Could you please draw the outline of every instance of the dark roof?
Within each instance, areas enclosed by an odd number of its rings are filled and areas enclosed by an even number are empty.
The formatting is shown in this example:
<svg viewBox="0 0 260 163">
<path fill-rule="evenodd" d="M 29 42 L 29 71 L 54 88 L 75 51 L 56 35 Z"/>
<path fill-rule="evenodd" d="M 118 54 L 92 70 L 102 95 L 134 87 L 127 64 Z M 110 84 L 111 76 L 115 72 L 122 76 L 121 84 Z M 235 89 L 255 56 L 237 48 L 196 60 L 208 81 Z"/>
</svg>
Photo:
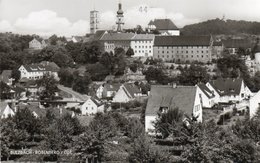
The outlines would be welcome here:
<svg viewBox="0 0 260 163">
<path fill-rule="evenodd" d="M 146 109 L 146 115 L 157 115 L 158 111 L 159 111 L 160 107 L 166 107 L 173 108 L 177 107 L 185 113 L 189 115 L 191 115 L 193 111 L 193 107 L 195 99 L 196 93 L 196 89 L 198 89 L 194 86 L 182 86 L 174 88 L 171 86 L 152 86 Z"/>
<path fill-rule="evenodd" d="M 203 84 L 198 84 L 198 86 L 201 90 L 208 98 L 212 98 L 216 96 L 212 93 L 212 92 L 206 85 L 202 83 Z"/>
<path fill-rule="evenodd" d="M 107 41 L 114 40 L 112 41 L 116 40 L 114 41 L 129 40 L 129 41 L 136 35 L 133 33 L 108 33 L 104 34 L 102 38 L 99 40 L 105 41 Z"/>
<path fill-rule="evenodd" d="M 134 40 L 153 40 L 155 36 L 154 34 L 137 34 L 131 39 Z"/>
<path fill-rule="evenodd" d="M 92 39 L 96 40 L 100 40 L 101 38 L 106 32 L 105 30 L 100 30 L 96 31 L 96 33 L 94 34 L 94 38 Z"/>
<path fill-rule="evenodd" d="M 135 94 L 141 93 L 141 92 L 135 84 L 126 83 L 122 85 L 124 86 L 123 89 L 130 98 L 134 98 L 135 96 Z"/>
<path fill-rule="evenodd" d="M 155 36 L 154 46 L 210 46 L 210 42 L 211 38 L 210 36 Z"/>
<path fill-rule="evenodd" d="M 223 43 L 226 48 L 251 48 L 252 45 L 250 41 L 246 39 L 230 39 L 226 40 L 223 40 Z"/>
<path fill-rule="evenodd" d="M 93 97 L 89 98 L 99 107 L 99 106 L 103 105 L 102 102 Z"/>
<path fill-rule="evenodd" d="M 218 93 L 220 96 L 231 95 L 239 95 L 240 93 L 241 86 L 243 81 L 243 79 L 234 79 L 228 78 L 222 79 L 224 78 L 220 78 L 216 80 L 214 80 L 209 82 L 212 86 Z"/>
<path fill-rule="evenodd" d="M 224 44 L 220 41 L 214 41 L 213 44 L 213 46 L 222 46 Z"/>
<path fill-rule="evenodd" d="M 34 72 L 49 71 L 55 72 L 59 71 L 59 67 L 53 62 L 48 62 L 44 61 L 44 62 L 39 63 L 27 65 L 23 65 L 25 69 L 29 72 Z"/>
<path fill-rule="evenodd" d="M 39 107 L 39 103 L 32 103 L 24 104 L 20 103 L 18 106 L 19 109 L 24 109 L 26 108 L 32 112 L 34 112 L 40 117 L 44 117 L 46 114 L 46 109 L 43 109 Z"/>
<path fill-rule="evenodd" d="M 256 48 L 255 51 L 255 53 L 260 52 L 260 43 L 259 43 Z"/>
<path fill-rule="evenodd" d="M 173 20 L 167 19 L 156 19 L 153 21 L 151 20 L 148 25 L 153 25 L 155 26 L 157 30 L 178 30 L 177 26 L 171 21 Z"/>
<path fill-rule="evenodd" d="M 115 83 L 111 84 L 107 83 L 104 85 L 104 89 L 106 89 L 108 91 L 118 91 L 118 90 L 121 85 L 120 83 Z"/>
<path fill-rule="evenodd" d="M 12 70 L 3 70 L 2 74 L 0 76 L 0 81 L 2 81 L 6 83 L 8 83 L 10 78 L 11 78 Z"/>
</svg>

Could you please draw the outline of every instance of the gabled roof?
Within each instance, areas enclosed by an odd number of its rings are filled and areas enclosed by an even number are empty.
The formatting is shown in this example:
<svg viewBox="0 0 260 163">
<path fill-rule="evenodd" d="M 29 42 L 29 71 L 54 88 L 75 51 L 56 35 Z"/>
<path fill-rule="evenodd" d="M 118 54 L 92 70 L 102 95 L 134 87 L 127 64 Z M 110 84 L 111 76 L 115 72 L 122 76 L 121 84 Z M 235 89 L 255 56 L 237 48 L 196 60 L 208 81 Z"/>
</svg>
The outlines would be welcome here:
<svg viewBox="0 0 260 163">
<path fill-rule="evenodd" d="M 250 41 L 246 39 L 226 39 L 228 40 L 223 40 L 223 43 L 226 48 L 251 48 L 252 45 Z"/>
<path fill-rule="evenodd" d="M 223 46 L 223 42 L 221 41 L 214 41 L 213 44 L 213 46 Z"/>
<path fill-rule="evenodd" d="M 134 98 L 135 97 L 135 93 L 136 94 L 142 93 L 141 92 L 135 84 L 128 83 L 124 83 L 126 84 L 123 84 L 123 89 L 130 98 Z"/>
<path fill-rule="evenodd" d="M 49 62 L 43 61 L 44 62 L 34 64 L 26 65 L 21 65 L 29 72 L 43 72 L 48 71 L 55 72 L 59 71 L 59 67 L 53 62 Z"/>
<path fill-rule="evenodd" d="M 137 34 L 131 39 L 134 40 L 153 40 L 155 36 L 154 34 Z"/>
<path fill-rule="evenodd" d="M 0 116 L 1 118 L 7 106 L 11 107 L 9 105 L 7 102 L 1 101 L 0 102 Z M 12 108 L 10 108 L 10 109 L 11 109 Z"/>
<path fill-rule="evenodd" d="M 109 40 L 116 41 L 129 41 L 136 35 L 133 33 L 107 33 L 103 35 L 103 37 L 99 40 L 104 41 L 111 41 Z"/>
<path fill-rule="evenodd" d="M 107 34 L 107 31 L 105 30 L 100 30 L 96 31 L 96 33 L 94 34 L 94 38 L 92 39 L 96 40 L 100 40 L 103 36 L 106 32 Z"/>
<path fill-rule="evenodd" d="M 106 89 L 108 91 L 118 91 L 119 87 L 120 89 L 121 84 L 119 83 L 113 83 L 111 84 L 108 83 L 104 84 L 104 89 Z"/>
<path fill-rule="evenodd" d="M 224 78 L 226 79 L 222 78 L 218 78 L 220 79 L 214 80 L 209 82 L 211 85 L 217 92 L 220 96 L 222 96 L 229 95 L 227 96 L 234 95 L 239 95 L 241 90 L 241 86 L 243 81 L 243 79 L 238 79 Z"/>
<path fill-rule="evenodd" d="M 212 92 L 206 85 L 202 83 L 203 84 L 198 84 L 198 86 L 205 95 L 210 99 L 210 98 L 214 98 L 215 96 Z"/>
<path fill-rule="evenodd" d="M 2 81 L 6 83 L 8 83 L 10 78 L 11 78 L 12 70 L 3 70 L 2 74 L 0 76 L 0 81 Z"/>
<path fill-rule="evenodd" d="M 38 103 L 32 103 L 24 104 L 20 103 L 18 106 L 19 109 L 23 109 L 27 108 L 29 110 L 33 113 L 34 112 L 40 117 L 44 117 L 46 114 L 46 110 L 41 108 L 40 108 Z"/>
<path fill-rule="evenodd" d="M 173 108 L 177 107 L 181 110 L 188 115 L 192 115 L 196 94 L 196 86 L 182 86 L 174 88 L 171 86 L 167 86 L 157 85 L 151 87 L 151 90 L 146 109 L 146 115 L 151 115 L 156 116 L 160 108 L 163 107 Z"/>
<path fill-rule="evenodd" d="M 155 26 L 157 30 L 178 30 L 177 26 L 171 21 L 173 20 L 167 19 L 156 19 L 153 21 L 151 20 L 148 25 L 153 25 Z"/>
<path fill-rule="evenodd" d="M 210 46 L 211 38 L 210 36 L 155 36 L 154 46 Z"/>
<path fill-rule="evenodd" d="M 98 100 L 93 97 L 91 97 L 90 100 L 92 100 L 98 107 L 102 105 L 103 105 L 101 101 Z"/>
</svg>

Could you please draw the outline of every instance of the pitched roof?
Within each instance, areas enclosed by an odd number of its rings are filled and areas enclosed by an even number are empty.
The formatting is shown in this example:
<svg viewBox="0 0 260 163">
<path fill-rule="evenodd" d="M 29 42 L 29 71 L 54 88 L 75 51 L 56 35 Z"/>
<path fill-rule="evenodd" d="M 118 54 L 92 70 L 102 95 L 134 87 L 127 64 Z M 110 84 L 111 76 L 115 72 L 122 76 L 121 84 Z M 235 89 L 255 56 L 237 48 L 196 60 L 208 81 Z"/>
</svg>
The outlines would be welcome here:
<svg viewBox="0 0 260 163">
<path fill-rule="evenodd" d="M 8 105 L 8 103 L 3 101 L 0 101 L 0 118 L 2 116 L 4 111 Z"/>
<path fill-rule="evenodd" d="M 27 65 L 23 65 L 25 69 L 29 72 L 39 72 L 50 71 L 55 72 L 59 71 L 59 67 L 53 62 L 48 62 L 44 61 L 44 62 L 33 64 Z"/>
<path fill-rule="evenodd" d="M 193 107 L 195 99 L 196 93 L 196 89 L 198 89 L 194 86 L 181 86 L 174 88 L 171 86 L 165 86 L 159 85 L 161 86 L 152 86 L 150 96 L 149 96 L 145 114 L 148 115 L 157 115 L 158 111 L 159 111 L 160 107 L 166 107 L 173 108 L 177 107 L 185 113 L 189 115 L 191 115 L 193 111 Z"/>
<path fill-rule="evenodd" d="M 238 79 L 224 78 L 226 79 L 222 78 L 218 78 L 220 79 L 214 80 L 209 82 L 213 88 L 217 91 L 220 96 L 231 95 L 239 95 L 240 93 L 241 86 L 243 81 L 243 79 Z"/>
<path fill-rule="evenodd" d="M 134 98 L 135 96 L 135 94 L 141 93 L 141 92 L 135 84 L 127 83 L 123 84 L 123 87 L 124 85 L 123 89 L 130 98 Z"/>
<path fill-rule="evenodd" d="M 98 100 L 93 97 L 89 98 L 99 107 L 99 106 L 103 105 L 101 101 Z"/>
<path fill-rule="evenodd" d="M 119 83 L 113 83 L 111 84 L 107 83 L 104 85 L 104 89 L 106 89 L 108 91 L 118 91 L 119 87 L 120 89 L 121 84 Z"/>
<path fill-rule="evenodd" d="M 10 78 L 11 78 L 12 70 L 3 70 L 2 74 L 0 76 L 0 81 L 2 81 L 6 83 L 8 83 Z"/>
<path fill-rule="evenodd" d="M 103 36 L 106 32 L 107 34 L 107 31 L 105 30 L 100 30 L 96 31 L 96 33 L 94 34 L 94 38 L 92 39 L 96 40 L 100 40 Z"/>
<path fill-rule="evenodd" d="M 167 19 L 156 19 L 153 21 L 151 20 L 148 25 L 153 25 L 155 26 L 157 30 L 178 30 L 177 26 L 171 21 L 173 20 Z"/>
<path fill-rule="evenodd" d="M 228 40 L 223 40 L 223 43 L 226 48 L 251 48 L 251 46 L 252 46 L 250 41 L 246 39 L 226 39 Z"/>
<path fill-rule="evenodd" d="M 206 85 L 202 83 L 203 84 L 198 84 L 198 86 L 201 90 L 208 98 L 212 98 L 216 96 L 212 93 L 212 92 Z"/>
<path fill-rule="evenodd" d="M 155 36 L 154 34 L 137 34 L 131 39 L 134 40 L 153 40 Z"/>
<path fill-rule="evenodd" d="M 210 42 L 211 38 L 210 36 L 155 36 L 154 46 L 210 46 Z"/>
<path fill-rule="evenodd" d="M 26 104 L 20 103 L 19 105 L 18 103 L 18 108 L 20 109 L 24 109 L 26 108 L 32 112 L 34 112 L 40 117 L 44 117 L 46 114 L 46 110 L 41 108 L 40 107 L 38 103 L 30 103 Z"/>
<path fill-rule="evenodd" d="M 109 41 L 111 40 L 116 41 L 114 40 L 118 41 L 125 40 L 129 40 L 129 41 L 136 35 L 133 33 L 107 33 L 105 34 L 104 34 L 102 38 L 99 40 L 105 41 Z"/>
<path fill-rule="evenodd" d="M 213 46 L 222 46 L 223 45 L 222 41 L 214 41 L 213 44 Z"/>
</svg>

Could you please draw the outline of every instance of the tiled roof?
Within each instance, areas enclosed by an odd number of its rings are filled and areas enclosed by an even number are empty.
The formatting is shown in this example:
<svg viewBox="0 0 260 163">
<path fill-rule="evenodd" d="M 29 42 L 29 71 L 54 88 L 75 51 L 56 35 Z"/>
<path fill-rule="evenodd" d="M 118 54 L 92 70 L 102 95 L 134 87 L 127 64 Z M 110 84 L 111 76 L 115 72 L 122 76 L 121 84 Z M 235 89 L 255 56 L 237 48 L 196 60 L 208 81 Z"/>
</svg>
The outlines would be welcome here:
<svg viewBox="0 0 260 163">
<path fill-rule="evenodd" d="M 241 86 L 243 81 L 242 79 L 234 79 L 228 78 L 222 79 L 224 78 L 220 78 L 216 80 L 214 80 L 209 82 L 213 88 L 217 91 L 220 96 L 231 95 L 239 95 L 240 93 Z"/>
<path fill-rule="evenodd" d="M 154 34 L 137 34 L 131 39 L 134 40 L 153 40 L 155 36 Z"/>
<path fill-rule="evenodd" d="M 122 86 L 125 86 L 122 88 L 126 88 L 124 90 L 130 98 L 134 98 L 135 96 L 135 94 L 141 93 L 141 92 L 135 84 L 126 83 Z"/>
<path fill-rule="evenodd" d="M 94 38 L 92 39 L 96 40 L 100 40 L 102 37 L 106 32 L 105 30 L 100 30 L 96 31 L 96 33 L 94 34 Z"/>
<path fill-rule="evenodd" d="M 208 98 L 212 98 L 215 97 L 215 96 L 209 88 L 204 84 L 198 84 L 198 86 L 201 90 Z"/>
<path fill-rule="evenodd" d="M 213 46 L 222 46 L 224 44 L 220 41 L 214 41 L 213 44 Z"/>
<path fill-rule="evenodd" d="M 211 38 L 210 36 L 155 36 L 154 46 L 210 46 L 210 42 Z"/>
<path fill-rule="evenodd" d="M 102 105 L 102 102 L 92 97 L 90 98 L 98 107 Z"/>
<path fill-rule="evenodd" d="M 153 25 L 155 26 L 157 30 L 178 30 L 177 26 L 169 19 L 155 19 L 154 21 L 150 21 L 148 25 Z"/>
<path fill-rule="evenodd" d="M 107 33 L 103 35 L 103 37 L 99 40 L 103 41 L 107 41 L 114 40 L 118 41 L 125 40 L 129 40 L 129 41 L 136 35 L 133 33 Z"/>
<path fill-rule="evenodd" d="M 120 83 L 115 83 L 111 84 L 107 83 L 104 85 L 104 89 L 106 89 L 108 91 L 118 91 L 118 90 L 121 85 Z"/>
<path fill-rule="evenodd" d="M 40 72 L 49 71 L 56 72 L 60 69 L 59 68 L 54 62 L 41 62 L 40 64 L 36 63 L 38 64 L 23 65 L 25 69 L 29 72 Z"/>
<path fill-rule="evenodd" d="M 0 76 L 0 81 L 2 81 L 6 83 L 8 83 L 10 78 L 11 78 L 12 70 L 3 70 L 2 74 Z"/>
<path fill-rule="evenodd" d="M 182 86 L 174 88 L 171 86 L 152 86 L 150 96 L 149 96 L 145 114 L 148 115 L 157 115 L 158 111 L 159 111 L 160 107 L 166 107 L 173 108 L 177 107 L 181 110 L 188 115 L 191 115 L 193 110 L 194 100 L 195 102 L 196 90 L 197 88 L 194 86 Z"/>
<path fill-rule="evenodd" d="M 246 39 L 229 39 L 227 40 L 223 40 L 223 43 L 226 48 L 251 48 L 251 46 L 252 46 L 250 41 Z"/>
</svg>

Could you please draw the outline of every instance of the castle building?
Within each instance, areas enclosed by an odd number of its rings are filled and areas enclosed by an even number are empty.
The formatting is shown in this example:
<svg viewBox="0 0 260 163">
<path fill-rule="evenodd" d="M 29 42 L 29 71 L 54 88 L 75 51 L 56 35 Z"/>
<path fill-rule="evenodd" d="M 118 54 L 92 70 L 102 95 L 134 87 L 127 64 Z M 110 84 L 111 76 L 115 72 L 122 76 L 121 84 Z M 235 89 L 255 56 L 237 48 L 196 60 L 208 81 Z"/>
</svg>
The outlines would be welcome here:
<svg viewBox="0 0 260 163">
<path fill-rule="evenodd" d="M 95 34 L 96 32 L 99 28 L 99 21 L 100 23 L 99 18 L 99 12 L 95 10 L 91 11 L 90 12 L 90 32 L 91 34 Z"/>
<path fill-rule="evenodd" d="M 117 28 L 117 32 L 122 32 L 123 28 L 122 28 L 124 24 L 124 17 L 122 8 L 122 4 L 120 2 L 118 6 L 119 8 L 117 12 L 117 22 L 116 20 Z"/>
</svg>

